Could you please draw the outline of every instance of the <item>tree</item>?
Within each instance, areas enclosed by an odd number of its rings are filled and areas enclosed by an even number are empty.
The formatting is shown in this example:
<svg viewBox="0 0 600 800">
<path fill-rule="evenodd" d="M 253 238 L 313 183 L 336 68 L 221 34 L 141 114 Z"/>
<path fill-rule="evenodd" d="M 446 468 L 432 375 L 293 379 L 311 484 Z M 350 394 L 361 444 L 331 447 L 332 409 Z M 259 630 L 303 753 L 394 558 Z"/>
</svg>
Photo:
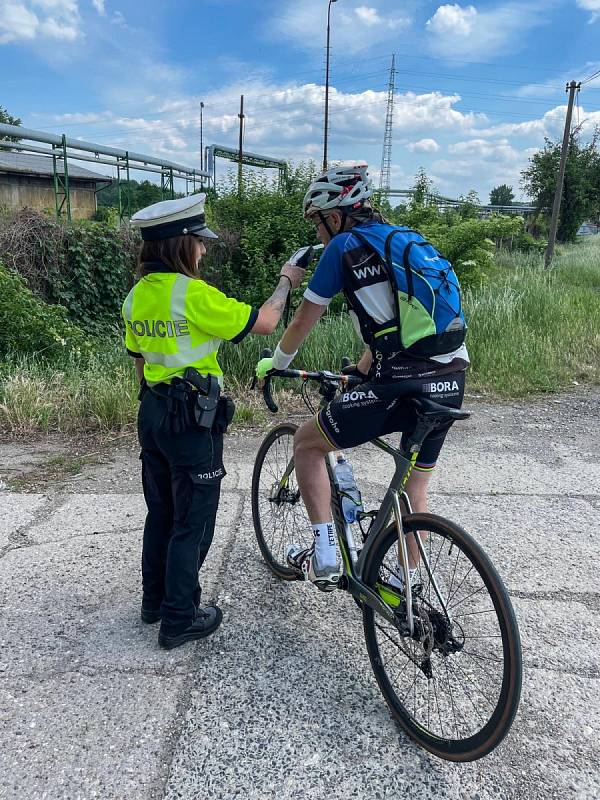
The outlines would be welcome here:
<svg viewBox="0 0 600 800">
<path fill-rule="evenodd" d="M 125 203 L 125 198 L 127 191 L 129 195 L 130 209 L 132 214 L 144 207 L 160 201 L 163 199 L 161 187 L 157 184 L 147 180 L 139 182 L 133 180 L 121 182 L 122 202 Z M 101 190 L 98 194 L 98 206 L 118 208 L 118 186 L 115 181 L 113 184 Z M 184 196 L 176 192 L 174 197 L 179 197 Z"/>
<path fill-rule="evenodd" d="M 596 128 L 589 143 L 584 146 L 581 141 L 581 128 L 576 128 L 571 135 L 566 163 L 565 176 L 557 235 L 557 240 L 561 242 L 574 241 L 578 230 L 584 221 L 597 218 L 600 212 L 600 128 Z M 534 199 L 539 212 L 544 210 L 549 214 L 553 203 L 561 150 L 561 143 L 546 139 L 544 148 L 532 156 L 529 166 L 522 172 L 522 185 L 526 192 Z"/>
<path fill-rule="evenodd" d="M 514 199 L 514 193 L 512 187 L 506 184 L 502 184 L 493 188 L 490 193 L 490 205 L 507 206 L 511 206 Z"/>
<path fill-rule="evenodd" d="M 459 208 L 460 217 L 465 220 L 468 219 L 477 219 L 479 214 L 479 209 L 481 205 L 480 199 L 476 190 L 473 189 L 468 192 L 466 196 L 462 195 L 458 198 L 462 205 Z"/>
<path fill-rule="evenodd" d="M 0 123 L 5 124 L 17 126 L 21 126 L 21 119 L 13 116 L 2 106 L 0 106 Z M 16 142 L 20 141 L 20 139 L 16 137 L 12 137 L 3 135 L 0 135 L 0 140 Z"/>
<path fill-rule="evenodd" d="M 415 182 L 413 186 L 414 195 L 413 196 L 413 204 L 416 206 L 423 206 L 427 205 L 429 196 L 432 192 L 433 185 L 431 180 L 427 176 L 423 167 L 420 167 L 415 177 Z"/>
</svg>

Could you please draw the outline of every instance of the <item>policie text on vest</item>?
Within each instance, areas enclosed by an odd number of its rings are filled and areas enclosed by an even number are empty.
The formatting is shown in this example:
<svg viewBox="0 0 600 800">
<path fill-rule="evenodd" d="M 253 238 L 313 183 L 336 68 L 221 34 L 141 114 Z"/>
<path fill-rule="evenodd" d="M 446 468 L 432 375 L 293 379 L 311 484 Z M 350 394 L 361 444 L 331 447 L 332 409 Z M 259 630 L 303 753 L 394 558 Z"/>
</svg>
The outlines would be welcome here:
<svg viewBox="0 0 600 800">
<path fill-rule="evenodd" d="M 136 337 L 149 337 L 172 338 L 190 335 L 188 322 L 186 318 L 174 320 L 128 320 L 126 323 Z"/>
</svg>

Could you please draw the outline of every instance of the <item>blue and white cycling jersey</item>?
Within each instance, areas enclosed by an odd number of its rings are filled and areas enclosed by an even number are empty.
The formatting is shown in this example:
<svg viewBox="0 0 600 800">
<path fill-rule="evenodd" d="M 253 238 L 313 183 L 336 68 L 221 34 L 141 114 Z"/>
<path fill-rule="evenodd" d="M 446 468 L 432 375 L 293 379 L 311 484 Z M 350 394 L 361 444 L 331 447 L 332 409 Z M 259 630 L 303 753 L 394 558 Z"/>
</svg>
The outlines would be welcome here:
<svg viewBox="0 0 600 800">
<path fill-rule="evenodd" d="M 326 247 L 304 294 L 305 299 L 318 305 L 327 306 L 336 294 L 343 292 L 350 308 L 349 312 L 357 331 L 365 343 L 370 343 L 369 321 L 380 325 L 394 318 L 396 313 L 392 291 L 384 266 L 375 252 L 364 244 L 349 231 L 336 235 Z M 467 349 L 463 344 L 459 349 L 451 353 L 437 356 L 425 361 L 399 353 L 394 357 L 394 377 L 410 377 L 466 368 L 469 363 Z M 389 226 L 373 220 L 356 227 L 370 240 L 381 239 L 382 245 L 390 230 Z M 435 367 L 435 361 L 440 367 L 439 372 Z"/>
</svg>

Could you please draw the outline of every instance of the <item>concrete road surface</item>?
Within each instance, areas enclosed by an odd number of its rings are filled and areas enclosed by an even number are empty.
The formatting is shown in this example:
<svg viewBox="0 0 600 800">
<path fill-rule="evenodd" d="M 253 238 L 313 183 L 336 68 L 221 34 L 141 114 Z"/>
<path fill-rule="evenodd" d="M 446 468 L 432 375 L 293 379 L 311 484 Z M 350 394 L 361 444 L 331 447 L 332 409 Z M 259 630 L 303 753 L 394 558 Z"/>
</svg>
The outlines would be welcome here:
<svg viewBox="0 0 600 800">
<path fill-rule="evenodd" d="M 394 725 L 369 667 L 358 609 L 346 594 L 322 595 L 308 585 L 282 583 L 273 578 L 260 559 L 252 528 L 249 494 L 253 460 L 262 436 L 236 433 L 227 437 L 227 470 L 215 541 L 203 572 L 205 598 L 214 597 L 224 609 L 224 624 L 213 638 L 165 653 L 156 646 L 157 627 L 140 623 L 139 553 L 144 514 L 136 447 L 124 438 L 81 462 L 75 445 L 53 437 L 36 442 L 3 441 L 0 448 L 0 798 L 11 800 L 149 800 L 367 798 L 450 798 L 543 800 L 600 797 L 600 560 L 599 556 L 600 460 L 599 390 L 519 404 L 486 405 L 469 402 L 476 416 L 452 430 L 434 482 L 431 509 L 460 523 L 483 543 L 509 588 L 521 627 L 525 669 L 521 709 L 508 739 L 485 760 L 465 765 L 443 762 L 419 749 Z M 351 455 L 366 499 L 376 503 L 390 475 L 390 466 L 371 445 Z"/>
</svg>

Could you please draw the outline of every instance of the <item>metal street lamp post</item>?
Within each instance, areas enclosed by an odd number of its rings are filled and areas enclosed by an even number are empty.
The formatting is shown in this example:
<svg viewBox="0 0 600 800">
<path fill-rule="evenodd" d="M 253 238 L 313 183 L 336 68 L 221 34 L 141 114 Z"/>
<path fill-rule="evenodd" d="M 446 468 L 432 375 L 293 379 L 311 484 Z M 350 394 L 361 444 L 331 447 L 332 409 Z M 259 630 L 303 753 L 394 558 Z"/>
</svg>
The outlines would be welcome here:
<svg viewBox="0 0 600 800">
<path fill-rule="evenodd" d="M 204 103 L 200 101 L 200 144 L 201 166 L 201 170 L 204 171 L 204 160 L 203 137 L 203 113 Z"/>
<path fill-rule="evenodd" d="M 327 23 L 326 54 L 326 74 L 325 97 L 324 130 L 323 170 L 326 171 L 328 164 L 328 128 L 329 106 L 329 74 L 330 52 L 330 26 L 331 6 L 333 2 L 337 2 L 337 0 L 329 0 L 328 4 Z"/>
</svg>

